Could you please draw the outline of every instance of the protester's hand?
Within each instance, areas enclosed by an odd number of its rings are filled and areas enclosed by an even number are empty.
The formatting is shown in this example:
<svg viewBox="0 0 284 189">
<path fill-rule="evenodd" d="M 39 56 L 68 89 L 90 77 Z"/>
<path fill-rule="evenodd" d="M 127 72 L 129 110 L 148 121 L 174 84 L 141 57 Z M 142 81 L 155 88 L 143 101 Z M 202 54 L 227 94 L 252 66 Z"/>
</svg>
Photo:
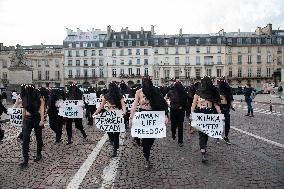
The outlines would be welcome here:
<svg viewBox="0 0 284 189">
<path fill-rule="evenodd" d="M 43 128 L 44 126 L 44 121 L 40 121 L 39 126 Z"/>
<path fill-rule="evenodd" d="M 94 113 L 92 116 L 94 119 L 96 118 L 97 114 Z"/>
</svg>

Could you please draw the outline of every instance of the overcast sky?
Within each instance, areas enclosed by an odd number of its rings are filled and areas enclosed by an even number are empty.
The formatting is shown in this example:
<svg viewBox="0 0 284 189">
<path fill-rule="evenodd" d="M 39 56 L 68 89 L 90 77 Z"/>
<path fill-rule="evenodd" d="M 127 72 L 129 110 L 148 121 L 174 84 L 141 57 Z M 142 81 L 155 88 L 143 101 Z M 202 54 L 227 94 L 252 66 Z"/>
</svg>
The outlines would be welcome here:
<svg viewBox="0 0 284 189">
<path fill-rule="evenodd" d="M 227 32 L 237 31 L 239 27 L 241 31 L 254 31 L 257 26 L 265 27 L 267 23 L 272 23 L 274 29 L 284 29 L 284 0 L 75 0 L 0 0 L 0 43 L 3 42 L 6 46 L 19 44 L 23 45 L 46 44 L 61 44 L 66 35 L 66 27 L 75 30 L 79 28 L 83 30 L 95 28 L 106 30 L 108 24 L 116 31 L 121 30 L 122 27 L 128 26 L 130 30 L 140 30 L 141 26 L 146 30 L 150 30 L 150 26 L 154 25 L 156 34 L 177 34 L 180 28 L 183 28 L 183 33 L 215 33 L 223 28 Z"/>
</svg>

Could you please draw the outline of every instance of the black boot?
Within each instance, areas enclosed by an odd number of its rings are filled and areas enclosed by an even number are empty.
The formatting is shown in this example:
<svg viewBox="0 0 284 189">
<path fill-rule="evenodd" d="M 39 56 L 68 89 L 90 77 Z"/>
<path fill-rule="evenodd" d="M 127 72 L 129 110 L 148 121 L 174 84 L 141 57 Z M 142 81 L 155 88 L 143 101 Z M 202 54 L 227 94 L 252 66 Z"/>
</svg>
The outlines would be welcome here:
<svg viewBox="0 0 284 189">
<path fill-rule="evenodd" d="M 5 131 L 1 129 L 0 130 L 0 142 L 3 140 Z"/>
<path fill-rule="evenodd" d="M 70 139 L 69 138 L 66 145 L 68 145 L 72 144 L 72 140 Z"/>
<path fill-rule="evenodd" d="M 113 153 L 112 155 L 113 159 L 115 157 L 117 157 L 117 149 L 113 149 Z"/>
<path fill-rule="evenodd" d="M 21 169 L 24 169 L 28 167 L 28 158 L 24 158 L 23 162 L 19 164 L 19 165 Z"/>
<path fill-rule="evenodd" d="M 42 155 L 41 152 L 38 152 L 34 160 L 34 162 L 37 162 L 41 160 L 42 159 Z"/>
<path fill-rule="evenodd" d="M 86 131 L 82 131 L 82 133 L 85 140 L 87 137 L 86 133 L 84 132 Z"/>
<path fill-rule="evenodd" d="M 145 168 L 147 171 L 151 169 L 152 167 L 152 166 L 149 160 L 146 160 L 146 163 Z"/>
<path fill-rule="evenodd" d="M 202 154 L 202 163 L 204 163 L 208 161 L 206 157 L 206 152 L 201 152 Z"/>
</svg>

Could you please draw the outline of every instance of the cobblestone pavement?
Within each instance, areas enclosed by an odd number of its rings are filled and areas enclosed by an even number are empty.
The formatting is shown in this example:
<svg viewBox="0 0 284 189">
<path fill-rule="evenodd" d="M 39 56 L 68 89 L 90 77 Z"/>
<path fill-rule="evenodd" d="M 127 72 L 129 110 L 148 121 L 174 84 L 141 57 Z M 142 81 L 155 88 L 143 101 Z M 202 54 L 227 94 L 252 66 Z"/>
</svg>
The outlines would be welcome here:
<svg viewBox="0 0 284 189">
<path fill-rule="evenodd" d="M 121 135 L 121 144 L 118 158 L 110 158 L 111 147 L 107 141 L 103 140 L 104 133 L 93 127 L 85 127 L 88 135 L 88 140 L 83 139 L 80 132 L 74 129 L 73 144 L 66 147 L 66 132 L 63 133 L 64 142 L 54 145 L 54 135 L 49 128 L 44 129 L 44 149 L 43 153 L 44 159 L 36 164 L 32 160 L 35 150 L 35 136 L 31 138 L 29 169 L 22 171 L 17 167 L 21 159 L 21 144 L 15 137 L 19 133 L 19 128 L 13 128 L 7 123 L 3 127 L 8 135 L 0 146 L 0 188 L 67 188 L 72 188 L 69 184 L 74 182 L 81 188 L 180 188 L 193 188 L 284 188 L 284 124 L 281 116 L 256 113 L 254 118 L 244 116 L 245 112 L 242 107 L 231 113 L 231 123 L 232 127 L 229 135 L 232 142 L 230 146 L 222 142 L 218 145 L 211 137 L 208 142 L 208 163 L 202 165 L 198 142 L 198 134 L 189 134 L 187 128 L 184 129 L 184 147 L 179 147 L 177 143 L 170 138 L 170 127 L 168 126 L 167 138 L 155 140 L 151 156 L 152 168 L 149 172 L 144 169 L 145 164 L 142 152 L 142 148 L 133 144 L 130 132 Z M 90 155 L 97 149 L 99 153 L 95 158 Z M 86 162 L 91 164 L 89 168 L 81 168 Z M 254 134 L 261 138 L 252 136 L 243 132 Z M 78 173 L 80 180 L 73 179 Z M 254 107 L 262 108 L 260 102 Z M 103 144 L 101 148 L 97 148 L 99 143 Z M 82 170 L 86 175 L 80 174 Z M 240 102 L 241 106 L 246 105 Z"/>
</svg>

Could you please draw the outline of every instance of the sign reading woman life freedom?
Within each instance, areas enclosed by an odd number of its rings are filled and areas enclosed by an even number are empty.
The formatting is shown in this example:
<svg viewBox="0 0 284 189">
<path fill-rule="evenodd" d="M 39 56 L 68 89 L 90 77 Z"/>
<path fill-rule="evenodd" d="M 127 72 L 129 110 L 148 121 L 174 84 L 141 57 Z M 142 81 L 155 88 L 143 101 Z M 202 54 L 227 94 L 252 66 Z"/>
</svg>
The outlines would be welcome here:
<svg viewBox="0 0 284 189">
<path fill-rule="evenodd" d="M 143 111 L 141 112 L 136 112 L 134 115 L 132 124 L 131 133 L 132 137 L 145 138 L 161 138 L 166 137 L 165 115 L 165 111 Z"/>
<path fill-rule="evenodd" d="M 210 137 L 217 138 L 222 138 L 223 129 L 224 123 L 224 115 L 222 114 L 210 114 L 196 113 L 192 113 L 192 119 L 191 126 L 202 132 L 206 134 Z"/>
</svg>

